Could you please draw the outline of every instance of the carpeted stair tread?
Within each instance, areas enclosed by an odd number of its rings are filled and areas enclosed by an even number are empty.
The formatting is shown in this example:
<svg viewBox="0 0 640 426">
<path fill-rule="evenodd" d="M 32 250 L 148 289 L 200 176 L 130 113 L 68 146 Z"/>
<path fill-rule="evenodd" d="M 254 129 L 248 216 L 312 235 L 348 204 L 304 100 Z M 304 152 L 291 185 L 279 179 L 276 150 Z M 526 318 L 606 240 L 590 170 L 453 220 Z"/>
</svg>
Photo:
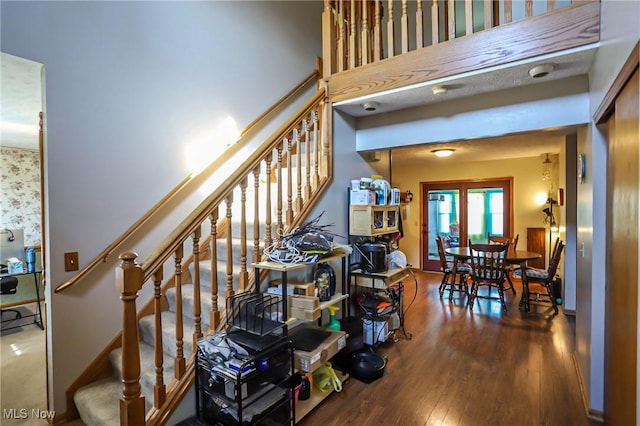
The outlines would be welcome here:
<svg viewBox="0 0 640 426">
<path fill-rule="evenodd" d="M 119 424 L 120 420 L 119 404 L 119 400 L 122 394 L 122 384 L 120 380 L 113 377 L 94 382 L 77 390 L 74 395 L 74 401 L 83 422 L 88 426 L 110 426 Z"/>
<path fill-rule="evenodd" d="M 175 337 L 176 325 L 176 318 L 175 313 L 168 311 L 163 311 L 161 315 L 162 323 L 163 352 L 173 358 L 177 355 L 176 341 Z M 139 323 L 142 336 L 142 341 L 152 348 L 154 340 L 155 320 L 153 314 L 140 319 Z M 193 333 L 195 328 L 192 322 L 187 321 L 183 321 L 183 352 L 185 359 L 189 356 L 193 350 Z"/>
<path fill-rule="evenodd" d="M 194 288 L 192 284 L 185 284 L 182 286 L 183 312 L 183 316 L 191 322 L 193 322 L 195 317 L 194 312 L 195 299 L 194 298 Z M 212 305 L 210 287 L 201 288 L 200 290 L 201 320 L 203 329 L 208 328 L 210 315 L 209 314 Z M 175 312 L 176 298 L 176 290 L 174 286 L 166 291 L 165 296 L 166 296 L 170 311 Z M 224 306 L 224 289 L 219 289 L 217 298 L 218 302 L 218 308 L 221 310 Z"/>
<path fill-rule="evenodd" d="M 151 404 L 153 400 L 153 391 L 155 384 L 155 356 L 153 347 L 141 341 L 140 346 L 141 376 L 140 377 L 141 390 L 146 399 L 149 404 L 147 411 L 151 408 Z M 163 356 L 163 379 L 165 385 L 169 385 L 174 376 L 174 358 L 165 353 Z M 114 375 L 119 379 L 121 378 L 122 365 L 121 364 L 121 348 L 116 348 L 109 356 L 115 371 Z"/>
<path fill-rule="evenodd" d="M 211 288 L 212 274 L 211 262 L 208 260 L 201 260 L 199 265 L 200 277 L 200 282 L 201 288 Z M 226 262 L 219 261 L 216 263 L 217 267 L 217 271 L 218 289 L 224 291 L 227 285 Z M 233 288 L 237 289 L 239 285 L 239 281 L 240 265 L 234 265 L 232 274 L 233 284 Z M 192 277 L 196 276 L 194 274 L 195 267 L 193 263 L 189 265 L 189 271 Z"/>
</svg>

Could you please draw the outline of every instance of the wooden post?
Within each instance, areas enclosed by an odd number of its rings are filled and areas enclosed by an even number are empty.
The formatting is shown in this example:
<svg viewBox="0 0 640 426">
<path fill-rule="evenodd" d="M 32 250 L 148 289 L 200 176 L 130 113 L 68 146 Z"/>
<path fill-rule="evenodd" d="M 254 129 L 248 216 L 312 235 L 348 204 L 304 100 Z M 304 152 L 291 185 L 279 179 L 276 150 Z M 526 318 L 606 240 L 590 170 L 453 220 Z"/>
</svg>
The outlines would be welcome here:
<svg viewBox="0 0 640 426">
<path fill-rule="evenodd" d="M 322 32 L 323 36 L 322 49 L 324 67 L 323 68 L 323 77 L 328 79 L 332 74 L 332 68 L 335 62 L 334 50 L 335 30 L 333 23 L 331 4 L 331 0 L 324 0 L 324 9 L 322 15 Z"/>
<path fill-rule="evenodd" d="M 161 289 L 163 278 L 163 268 L 159 268 L 154 274 L 154 317 L 155 323 L 154 346 L 154 355 L 156 378 L 156 382 L 154 386 L 154 407 L 159 409 L 166 399 L 166 385 L 164 384 L 163 349 L 162 326 L 162 296 Z"/>
<path fill-rule="evenodd" d="M 123 303 L 122 354 L 122 381 L 123 385 L 122 396 L 120 400 L 120 425 L 129 426 L 145 425 L 145 398 L 141 395 L 140 374 L 140 355 L 136 300 L 143 283 L 143 270 L 136 262 L 137 254 L 133 252 L 126 252 L 119 256 L 121 264 L 116 270 L 116 288 Z"/>
<path fill-rule="evenodd" d="M 247 236 L 246 229 L 247 225 L 246 216 L 246 192 L 248 184 L 248 176 L 245 176 L 240 183 L 241 193 L 241 218 L 240 241 L 240 265 L 241 267 L 239 281 L 240 281 L 239 286 L 241 290 L 246 290 L 248 283 L 247 260 Z M 229 263 L 233 262 L 232 258 L 228 258 Z"/>
<path fill-rule="evenodd" d="M 219 216 L 219 206 L 216 206 L 210 215 L 210 223 L 211 247 L 210 254 L 211 276 L 211 281 L 210 285 L 211 289 L 210 329 L 216 330 L 220 322 L 220 310 L 218 304 L 218 287 L 219 289 L 217 274 L 218 271 L 217 266 L 217 223 Z"/>
</svg>

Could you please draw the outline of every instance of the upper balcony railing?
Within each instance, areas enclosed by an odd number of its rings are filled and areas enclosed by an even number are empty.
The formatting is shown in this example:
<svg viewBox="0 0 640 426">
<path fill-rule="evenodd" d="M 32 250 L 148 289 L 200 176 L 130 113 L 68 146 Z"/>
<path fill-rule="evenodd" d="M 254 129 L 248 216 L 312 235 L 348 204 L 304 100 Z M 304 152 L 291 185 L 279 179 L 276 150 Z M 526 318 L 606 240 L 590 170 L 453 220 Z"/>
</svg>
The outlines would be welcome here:
<svg viewBox="0 0 640 426">
<path fill-rule="evenodd" d="M 372 93 L 383 87 L 387 90 L 433 79 L 596 42 L 599 40 L 599 0 L 548 0 L 421 0 L 417 1 L 399 0 L 325 0 L 323 15 L 323 75 L 330 83 L 330 95 L 333 102 Z M 407 60 L 401 66 L 399 57 Z M 369 74 L 357 72 L 366 69 Z"/>
</svg>

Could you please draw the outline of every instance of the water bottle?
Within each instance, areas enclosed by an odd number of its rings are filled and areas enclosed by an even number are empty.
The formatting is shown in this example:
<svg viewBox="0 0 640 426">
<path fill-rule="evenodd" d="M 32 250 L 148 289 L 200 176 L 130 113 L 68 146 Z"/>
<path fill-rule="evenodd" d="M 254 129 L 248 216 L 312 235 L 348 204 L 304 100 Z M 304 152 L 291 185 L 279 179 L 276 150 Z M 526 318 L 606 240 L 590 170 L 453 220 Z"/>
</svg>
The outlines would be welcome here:
<svg viewBox="0 0 640 426">
<path fill-rule="evenodd" d="M 33 247 L 28 247 L 25 254 L 25 260 L 27 267 L 27 272 L 31 272 L 29 273 L 35 272 L 35 261 L 36 263 L 35 248 Z"/>
</svg>

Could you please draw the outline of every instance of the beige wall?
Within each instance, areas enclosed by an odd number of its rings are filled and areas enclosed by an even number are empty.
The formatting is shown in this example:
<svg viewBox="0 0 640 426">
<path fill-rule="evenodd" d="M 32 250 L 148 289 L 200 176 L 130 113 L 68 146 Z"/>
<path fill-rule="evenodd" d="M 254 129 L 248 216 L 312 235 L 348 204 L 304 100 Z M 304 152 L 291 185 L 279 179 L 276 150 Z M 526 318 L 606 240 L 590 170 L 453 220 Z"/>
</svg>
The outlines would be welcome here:
<svg viewBox="0 0 640 426">
<path fill-rule="evenodd" d="M 401 241 L 401 248 L 407 256 L 408 262 L 416 267 L 420 266 L 420 232 L 421 228 L 420 207 L 421 203 L 420 190 L 420 182 L 509 177 L 513 177 L 514 187 L 513 195 L 514 231 L 520 235 L 519 247 L 526 248 L 527 227 L 545 227 L 543 210 L 548 188 L 541 178 L 543 157 L 534 157 L 495 161 L 456 163 L 455 155 L 437 164 L 392 166 L 393 179 L 392 186 L 398 186 L 402 191 L 411 190 L 414 194 L 414 200 L 409 206 L 409 211 L 403 223 L 404 237 Z M 553 183 L 554 199 L 558 188 L 558 175 L 565 172 L 563 165 L 558 165 L 558 154 L 549 157 L 554 162 Z M 555 218 L 562 224 L 561 209 Z"/>
</svg>

